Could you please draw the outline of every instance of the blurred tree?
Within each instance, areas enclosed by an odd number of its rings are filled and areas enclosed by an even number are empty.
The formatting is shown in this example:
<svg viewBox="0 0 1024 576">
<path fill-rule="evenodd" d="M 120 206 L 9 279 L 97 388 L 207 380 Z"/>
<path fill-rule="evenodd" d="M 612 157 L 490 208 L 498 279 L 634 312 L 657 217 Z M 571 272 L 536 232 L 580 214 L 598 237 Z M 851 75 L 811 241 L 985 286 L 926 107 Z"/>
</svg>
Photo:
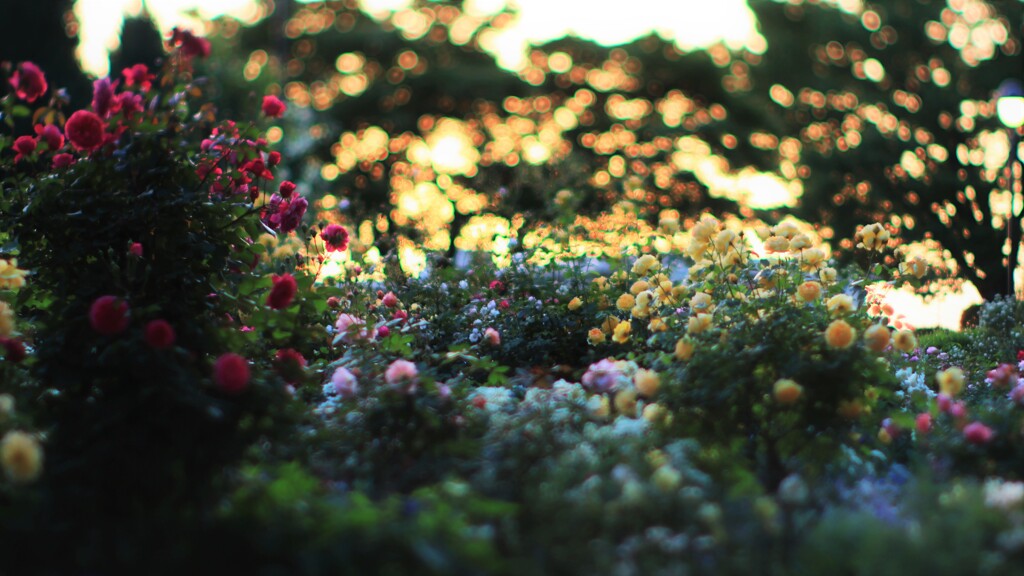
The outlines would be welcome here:
<svg viewBox="0 0 1024 576">
<path fill-rule="evenodd" d="M 291 157 L 313 159 L 313 163 L 292 167 L 305 172 L 318 195 L 329 192 L 342 198 L 354 223 L 379 216 L 386 224 L 377 228 L 399 233 L 428 248 L 452 250 L 461 228 L 478 216 L 495 215 L 524 225 L 603 210 L 627 198 L 642 216 L 653 219 L 666 208 L 692 212 L 709 206 L 736 211 L 736 199 L 709 197 L 709 186 L 696 176 L 696 161 L 680 160 L 677 138 L 689 134 L 701 150 L 691 156 L 707 159 L 717 152 L 729 152 L 743 164 L 771 166 L 776 153 L 723 138 L 751 116 L 750 108 L 739 106 L 733 117 L 716 101 L 727 94 L 722 87 L 720 66 L 706 53 L 683 54 L 654 35 L 616 49 L 567 38 L 533 51 L 530 66 L 516 74 L 500 68 L 484 48 L 513 16 L 507 12 L 482 17 L 461 11 L 460 2 L 418 2 L 380 22 L 366 14 L 353 2 L 310 4 L 280 3 L 274 15 L 251 29 L 223 19 L 219 26 L 221 54 L 232 54 L 215 73 L 229 85 L 221 99 L 225 106 L 257 107 L 259 93 L 281 91 L 294 108 L 286 142 Z M 572 191 L 559 202 L 552 202 L 560 190 Z"/>
<path fill-rule="evenodd" d="M 772 134 L 782 144 L 799 150 L 799 157 L 782 168 L 805 183 L 798 213 L 807 218 L 830 226 L 838 238 L 850 238 L 858 224 L 881 220 L 898 229 L 905 240 L 937 240 L 957 265 L 959 275 L 971 281 L 986 299 L 1013 289 L 1007 274 L 1007 257 L 1017 265 L 1019 241 L 1007 244 L 1008 196 L 1004 168 L 1006 147 L 1004 132 L 994 115 L 993 91 L 1007 78 L 1020 78 L 1024 69 L 1021 48 L 1024 3 L 1017 0 L 986 2 L 978 0 L 899 0 L 866 3 L 862 12 L 849 13 L 822 2 L 749 1 L 769 46 L 760 65 L 750 68 L 752 91 L 735 95 L 737 100 L 757 100 L 764 116 L 772 118 Z M 1020 238 L 1020 219 L 1014 217 L 1015 237 Z"/>
<path fill-rule="evenodd" d="M 110 75 L 113 79 L 119 77 L 123 69 L 136 64 L 145 64 L 152 70 L 157 68 L 157 63 L 164 58 L 164 47 L 161 35 L 152 20 L 145 14 L 140 17 L 128 18 L 124 20 L 118 49 L 110 53 Z"/>
</svg>

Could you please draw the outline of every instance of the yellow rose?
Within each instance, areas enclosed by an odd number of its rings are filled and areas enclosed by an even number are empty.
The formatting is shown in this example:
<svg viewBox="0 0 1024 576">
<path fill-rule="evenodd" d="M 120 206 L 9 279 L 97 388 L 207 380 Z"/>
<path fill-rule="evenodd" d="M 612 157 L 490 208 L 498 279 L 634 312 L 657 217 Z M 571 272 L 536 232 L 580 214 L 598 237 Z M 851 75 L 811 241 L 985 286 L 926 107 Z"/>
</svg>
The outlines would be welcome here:
<svg viewBox="0 0 1024 576">
<path fill-rule="evenodd" d="M 636 415 L 636 406 L 637 402 L 636 397 L 636 391 L 632 390 L 621 390 L 614 396 L 614 405 L 617 413 L 633 417 Z"/>
<path fill-rule="evenodd" d="M 834 283 L 837 278 L 837 271 L 833 268 L 827 267 L 822 269 L 819 273 L 819 277 L 822 283 L 827 284 Z"/>
<path fill-rule="evenodd" d="M 789 249 L 793 252 L 798 252 L 812 246 L 811 240 L 804 234 L 796 234 L 790 241 Z"/>
<path fill-rule="evenodd" d="M 616 300 L 616 308 L 622 311 L 627 311 L 631 309 L 635 304 L 635 299 L 633 295 L 628 293 L 624 293 Z"/>
<path fill-rule="evenodd" d="M 776 401 L 782 404 L 788 405 L 796 403 L 802 395 L 804 389 L 792 379 L 783 378 L 776 381 L 773 386 L 773 395 Z"/>
<path fill-rule="evenodd" d="M 807 271 L 811 271 L 818 268 L 824 261 L 825 257 L 824 251 L 820 248 L 808 248 L 800 252 L 799 263 L 802 270 Z"/>
<path fill-rule="evenodd" d="M 787 238 L 780 236 L 771 236 L 765 242 L 765 248 L 770 253 L 783 253 L 789 251 L 790 243 Z"/>
<path fill-rule="evenodd" d="M 714 241 L 715 250 L 720 254 L 726 253 L 733 244 L 737 237 L 737 234 L 731 230 L 725 229 L 718 233 Z"/>
<path fill-rule="evenodd" d="M 620 322 L 614 329 L 612 338 L 615 343 L 623 344 L 628 341 L 631 333 L 631 322 Z"/>
<path fill-rule="evenodd" d="M 707 242 L 702 242 L 695 240 L 688 243 L 685 252 L 690 258 L 696 261 L 701 260 L 709 245 Z"/>
<path fill-rule="evenodd" d="M 664 332 L 668 330 L 668 325 L 662 318 L 658 317 L 654 317 L 650 319 L 648 326 L 648 330 L 652 332 Z"/>
<path fill-rule="evenodd" d="M 687 361 L 693 356 L 695 349 L 693 341 L 686 338 L 680 338 L 675 345 L 674 357 L 678 360 L 683 361 Z"/>
<path fill-rule="evenodd" d="M 663 421 L 670 422 L 670 415 L 664 407 L 656 403 L 652 403 L 644 406 L 642 413 L 642 417 L 647 421 L 653 423 Z"/>
<path fill-rule="evenodd" d="M 893 335 L 892 344 L 893 342 L 893 347 L 902 352 L 909 353 L 914 351 L 918 345 L 915 334 L 910 330 L 899 330 Z"/>
<path fill-rule="evenodd" d="M 711 325 L 712 316 L 709 314 L 697 314 L 690 317 L 688 321 L 688 333 L 693 334 L 699 334 L 707 330 Z"/>
<path fill-rule="evenodd" d="M 712 235 L 717 231 L 717 226 L 713 225 L 708 222 L 701 221 L 694 225 L 694 226 L 691 230 L 691 237 L 697 242 L 706 246 L 709 242 Z"/>
<path fill-rule="evenodd" d="M 35 480 L 42 470 L 43 456 L 42 450 L 38 442 L 32 435 L 19 431 L 9 431 L 0 442 L 0 463 L 9 478 L 15 483 L 26 483 Z"/>
<path fill-rule="evenodd" d="M 634 385 L 637 391 L 642 395 L 648 398 L 653 398 L 656 394 L 660 386 L 660 377 L 658 373 L 654 371 L 645 369 L 638 369 L 634 376 Z"/>
<path fill-rule="evenodd" d="M 580 297 L 574 297 L 568 304 L 567 308 L 571 311 L 575 311 L 582 307 L 583 303 Z"/>
<path fill-rule="evenodd" d="M 826 304 L 826 306 L 829 312 L 833 317 L 846 315 L 853 311 L 854 305 L 852 298 L 845 294 L 837 294 L 829 299 Z"/>
<path fill-rule="evenodd" d="M 796 224 L 792 221 L 784 221 L 775 226 L 772 230 L 773 235 L 784 237 L 788 239 L 792 238 L 798 234 L 799 230 Z"/>
<path fill-rule="evenodd" d="M 866 330 L 864 334 L 865 345 L 870 350 L 877 352 L 883 352 L 889 344 L 891 337 L 889 329 L 885 326 L 879 324 L 875 324 Z"/>
<path fill-rule="evenodd" d="M 821 296 L 822 288 L 820 283 L 813 281 L 807 281 L 798 286 L 797 293 L 799 299 L 804 302 L 809 302 L 816 301 Z"/>
<path fill-rule="evenodd" d="M 609 334 L 613 332 L 618 325 L 620 321 L 616 316 L 610 316 L 602 323 L 601 328 L 604 333 Z"/>
<path fill-rule="evenodd" d="M 697 293 L 689 302 L 691 309 L 697 312 L 704 313 L 712 311 L 714 308 L 712 297 L 708 294 L 704 293 Z"/>
<path fill-rule="evenodd" d="M 661 265 L 657 258 L 649 254 L 646 254 L 639 257 L 632 267 L 633 274 L 641 276 L 646 275 L 648 271 L 660 269 Z"/>
<path fill-rule="evenodd" d="M 959 367 L 952 367 L 936 373 L 936 380 L 942 393 L 946 394 L 951 397 L 959 395 L 962 391 L 964 386 L 965 378 L 964 372 Z"/>
<path fill-rule="evenodd" d="M 856 336 L 856 332 L 848 323 L 843 320 L 834 320 L 827 328 L 825 332 L 825 339 L 828 346 L 837 349 L 845 349 L 850 347 L 854 342 Z"/>
<path fill-rule="evenodd" d="M 17 267 L 17 259 L 8 260 L 0 259 L 0 290 L 15 290 L 25 286 L 25 278 L 28 272 Z"/>
<path fill-rule="evenodd" d="M 928 265 L 924 259 L 920 257 L 914 257 L 913 259 L 900 263 L 900 272 L 904 275 L 912 275 L 919 279 L 923 277 L 927 273 Z"/>
</svg>

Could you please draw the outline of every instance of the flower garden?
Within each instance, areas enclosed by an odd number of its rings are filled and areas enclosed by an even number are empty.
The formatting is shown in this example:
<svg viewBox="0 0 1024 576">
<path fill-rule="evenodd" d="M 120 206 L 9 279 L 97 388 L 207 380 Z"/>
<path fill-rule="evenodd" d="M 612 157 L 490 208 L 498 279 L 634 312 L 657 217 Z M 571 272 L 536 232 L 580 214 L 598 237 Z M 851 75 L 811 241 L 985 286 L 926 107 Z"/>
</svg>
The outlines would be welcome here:
<svg viewBox="0 0 1024 576">
<path fill-rule="evenodd" d="M 286 574 L 1019 574 L 1024 560 L 1024 308 L 1009 298 L 983 304 L 977 325 L 960 331 L 916 328 L 883 298 L 889 290 L 924 287 L 936 274 L 928 260 L 910 251 L 889 221 L 863 221 L 850 238 L 824 238 L 807 222 L 701 211 L 690 216 L 666 209 L 649 219 L 625 201 L 602 213 L 527 228 L 503 250 L 460 251 L 457 259 L 432 254 L 414 275 L 341 212 L 321 211 L 289 173 L 286 149 L 266 137 L 294 105 L 279 95 L 262 96 L 252 117 L 221 118 L 212 98 L 214 81 L 196 72 L 212 50 L 206 39 L 176 29 L 161 69 L 139 63 L 94 83 L 91 104 L 72 108 L 46 71 L 29 61 L 10 63 L 0 104 L 7 131 L 0 135 L 0 526 L 0 572 L 14 574 L 223 573 Z"/>
</svg>

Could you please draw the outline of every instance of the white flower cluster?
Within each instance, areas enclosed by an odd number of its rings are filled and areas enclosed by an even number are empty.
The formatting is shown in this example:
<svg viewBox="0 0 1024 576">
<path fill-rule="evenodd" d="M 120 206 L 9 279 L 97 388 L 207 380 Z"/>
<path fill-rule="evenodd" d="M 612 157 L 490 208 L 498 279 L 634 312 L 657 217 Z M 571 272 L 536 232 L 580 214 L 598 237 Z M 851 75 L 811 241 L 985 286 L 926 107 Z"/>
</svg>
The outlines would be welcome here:
<svg viewBox="0 0 1024 576">
<path fill-rule="evenodd" d="M 1016 481 L 1008 481 L 998 478 L 991 478 L 985 481 L 984 489 L 986 506 L 993 508 L 998 508 L 1004 510 L 1009 510 L 1017 507 L 1024 503 L 1024 482 Z"/>
<path fill-rule="evenodd" d="M 928 398 L 934 398 L 937 393 L 926 384 L 926 379 L 924 373 L 915 372 L 912 368 L 906 367 L 896 371 L 895 376 L 900 382 L 901 390 L 896 392 L 896 397 L 902 399 L 908 404 L 911 398 L 916 394 L 922 394 Z"/>
<path fill-rule="evenodd" d="M 503 411 L 508 407 L 512 406 L 517 402 L 511 390 L 503 387 L 477 387 L 470 397 L 471 400 L 476 397 L 482 397 L 485 402 L 484 407 L 490 413 Z"/>
</svg>

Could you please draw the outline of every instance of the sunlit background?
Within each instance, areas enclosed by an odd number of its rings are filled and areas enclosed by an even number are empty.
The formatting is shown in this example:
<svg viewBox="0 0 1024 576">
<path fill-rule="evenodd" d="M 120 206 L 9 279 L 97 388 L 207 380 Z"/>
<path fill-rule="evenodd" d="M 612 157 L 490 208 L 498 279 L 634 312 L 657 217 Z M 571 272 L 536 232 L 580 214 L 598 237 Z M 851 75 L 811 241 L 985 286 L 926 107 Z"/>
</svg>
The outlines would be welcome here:
<svg viewBox="0 0 1024 576">
<path fill-rule="evenodd" d="M 757 33 L 755 20 L 744 0 L 631 0 L 625 10 L 620 0 L 511 0 L 519 15 L 512 25 L 497 32 L 483 47 L 494 55 L 500 65 L 514 71 L 526 66 L 529 47 L 571 34 L 609 45 L 624 43 L 653 32 L 685 49 L 702 48 L 721 41 L 731 48 L 748 47 L 753 49 L 764 48 L 764 39 Z M 108 72 L 107 51 L 116 49 L 123 15 L 137 16 L 145 9 L 164 33 L 176 25 L 202 31 L 204 22 L 220 15 L 230 15 L 244 22 L 252 22 L 261 16 L 255 0 L 77 0 L 75 12 L 81 24 L 80 58 L 85 69 L 98 77 Z M 380 20 L 409 7 L 410 0 L 358 0 L 362 9 Z M 499 13 L 510 0 L 467 0 L 463 11 L 470 16 L 483 16 Z M 856 7 L 860 0 L 846 0 L 842 5 Z"/>
<path fill-rule="evenodd" d="M 539 165 L 565 154 L 563 132 L 576 127 L 593 101 L 593 90 L 605 91 L 632 80 L 627 68 L 615 64 L 587 73 L 583 89 L 557 107 L 546 98 L 507 98 L 502 104 L 504 115 L 484 113 L 480 122 L 443 117 L 421 121 L 421 132 L 392 138 L 381 127 L 371 126 L 344 132 L 331 150 L 336 160 L 321 167 L 321 177 L 328 183 L 357 166 L 390 155 L 403 157 L 388 178 L 394 197 L 392 219 L 397 225 L 413 225 L 423 233 L 421 247 L 401 238 L 398 247 L 406 272 L 417 273 L 427 261 L 422 249 L 445 250 L 451 243 L 463 250 L 488 250 L 499 263 L 508 257 L 510 238 L 516 237 L 522 222 L 485 213 L 486 196 L 457 183 L 453 178 L 475 175 L 479 166 L 493 163 Z M 620 0 L 514 0 L 515 15 L 510 23 L 481 33 L 478 45 L 504 67 L 534 85 L 547 74 L 573 71 L 572 58 L 561 52 L 540 56 L 530 48 L 571 34 L 609 46 L 624 43 L 655 33 L 684 51 L 702 49 L 744 50 L 756 55 L 768 49 L 746 0 L 631 0 L 625 10 Z M 751 208 L 791 207 L 804 191 L 796 174 L 801 142 L 780 141 L 764 134 L 764 149 L 778 149 L 782 161 L 780 174 L 731 167 L 728 159 L 714 154 L 702 139 L 685 135 L 638 143 L 629 131 L 607 132 L 580 144 L 611 157 L 607 167 L 594 173 L 596 183 L 624 175 L 630 157 L 650 156 L 655 150 L 668 154 L 671 164 L 660 169 L 691 172 L 713 197 L 731 198 Z M 177 25 L 203 32 L 209 19 L 226 14 L 248 24 L 267 16 L 254 0 L 77 0 L 74 11 L 79 21 L 79 58 L 87 72 L 100 77 L 109 72 L 108 52 L 117 48 L 122 18 L 147 13 L 164 34 Z M 664 209 L 655 228 L 627 211 L 614 212 L 595 220 L 579 219 L 580 229 L 602 232 L 615 229 L 615 237 L 559 239 L 557 232 L 540 228 L 521 238 L 528 248 L 550 247 L 549 258 L 560 250 L 593 256 L 646 238 L 660 250 L 683 247 L 686 239 L 674 229 L 674 212 Z M 658 101 L 609 99 L 608 113 L 626 125 L 657 113 L 668 126 L 687 126 L 704 118 L 719 119 L 727 113 L 720 107 L 701 108 L 681 92 L 670 92 Z M 911 292 L 892 292 L 885 296 L 913 326 L 958 327 L 963 309 L 982 300 L 969 284 L 962 291 L 939 295 L 926 302 Z M 330 91 L 292 83 L 282 88 L 292 102 L 323 111 L 338 98 L 355 96 L 367 89 L 366 60 L 357 52 L 337 56 L 337 75 Z M 409 0 L 358 0 L 362 11 L 378 20 L 389 19 L 410 38 L 422 33 L 422 15 L 409 8 Z M 458 21 L 449 25 L 452 40 L 475 31 L 483 20 L 504 10 L 508 0 L 466 0 Z M 981 133 L 982 146 L 972 151 L 958 150 L 969 162 L 997 172 L 1010 152 L 1005 133 Z M 1000 31 L 985 29 L 982 35 L 968 29 L 963 58 L 985 59 L 995 50 Z M 814 93 L 794 95 L 778 84 L 770 90 L 772 99 L 784 108 L 798 98 L 825 97 Z M 856 72 L 873 81 L 881 82 L 887 73 L 877 60 L 869 59 Z M 381 222 L 352 223 L 357 238 L 369 246 Z M 899 165 L 909 177 L 921 177 L 925 163 L 911 153 Z M 861 106 L 860 121 L 884 125 L 890 116 L 876 108 Z M 266 52 L 254 52 L 246 68 L 245 78 L 253 79 L 267 62 Z M 990 113 L 983 103 L 964 102 L 961 119 Z M 447 234 L 456 212 L 471 216 L 455 239 Z M 993 214 L 1009 212 L 1010 192 L 993 196 Z M 840 0 L 831 2 L 853 15 L 862 10 L 860 0 Z M 328 193 L 317 206 L 326 212 L 338 206 L 343 199 Z M 930 72 L 935 83 L 949 82 L 948 73 L 940 67 Z M 345 255 L 328 263 L 325 274 L 343 269 Z M 406 72 L 416 68 L 416 56 L 410 52 L 409 61 L 400 65 Z M 849 131 L 849 146 L 858 145 L 856 130 Z M 965 32 L 953 25 L 950 43 Z M 949 151 L 929 146 L 936 159 Z M 365 256 L 371 260 L 378 256 L 371 247 Z M 279 129 L 270 140 L 283 138 Z"/>
</svg>

